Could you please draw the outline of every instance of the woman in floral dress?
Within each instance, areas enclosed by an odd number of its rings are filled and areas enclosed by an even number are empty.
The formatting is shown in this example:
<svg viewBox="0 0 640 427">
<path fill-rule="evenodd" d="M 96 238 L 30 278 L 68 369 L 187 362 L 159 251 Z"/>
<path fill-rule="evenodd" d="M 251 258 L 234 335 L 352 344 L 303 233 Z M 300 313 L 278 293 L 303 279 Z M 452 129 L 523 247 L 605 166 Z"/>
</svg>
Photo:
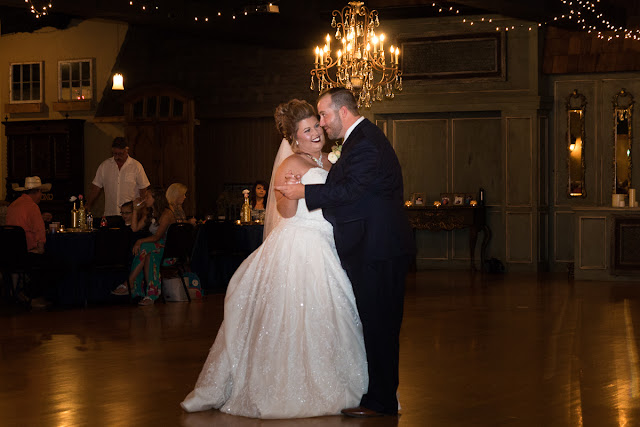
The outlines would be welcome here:
<svg viewBox="0 0 640 427">
<path fill-rule="evenodd" d="M 186 220 L 182 205 L 186 197 L 187 186 L 179 183 L 174 183 L 165 191 L 160 186 L 146 193 L 143 205 L 153 210 L 150 228 L 151 236 L 137 240 L 133 247 L 134 258 L 129 279 L 132 290 L 132 297 L 142 297 L 138 304 L 143 306 L 152 305 L 161 293 L 160 263 L 162 259 L 167 230 L 171 224 Z M 117 295 L 127 295 L 130 289 L 125 282 L 119 286 L 112 292 Z M 146 290 L 143 284 L 143 278 L 147 282 Z M 165 263 L 170 263 L 170 260 L 165 260 Z"/>
</svg>

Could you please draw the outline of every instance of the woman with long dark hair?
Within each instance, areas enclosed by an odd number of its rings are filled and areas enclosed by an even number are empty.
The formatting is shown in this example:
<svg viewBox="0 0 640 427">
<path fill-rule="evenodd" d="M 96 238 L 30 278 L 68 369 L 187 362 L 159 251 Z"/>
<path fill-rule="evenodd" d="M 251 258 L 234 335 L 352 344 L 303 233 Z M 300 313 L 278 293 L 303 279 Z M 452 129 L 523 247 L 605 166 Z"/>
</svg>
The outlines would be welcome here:
<svg viewBox="0 0 640 427">
<path fill-rule="evenodd" d="M 258 221 L 263 222 L 265 217 L 266 208 L 267 202 L 267 186 L 264 181 L 257 180 L 254 184 L 251 190 L 250 196 L 251 214 L 251 219 L 254 221 Z"/>
</svg>

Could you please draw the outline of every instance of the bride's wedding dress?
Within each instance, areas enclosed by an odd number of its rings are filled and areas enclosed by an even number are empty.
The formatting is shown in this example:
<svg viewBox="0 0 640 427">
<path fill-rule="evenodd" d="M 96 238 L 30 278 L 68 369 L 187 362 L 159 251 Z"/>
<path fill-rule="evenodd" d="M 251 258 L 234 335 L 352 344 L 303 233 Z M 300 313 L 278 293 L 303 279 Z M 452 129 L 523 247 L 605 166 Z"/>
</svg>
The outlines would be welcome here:
<svg viewBox="0 0 640 427">
<path fill-rule="evenodd" d="M 320 210 L 310 212 L 302 198 L 294 217 L 281 220 L 260 247 L 243 262 L 229 283 L 224 306 L 224 320 L 194 389 L 180 405 L 189 412 L 218 408 L 227 413 L 258 418 L 296 418 L 338 414 L 342 409 L 357 406 L 368 385 L 366 358 L 361 326 L 351 285 L 341 265 L 336 252 L 331 224 L 325 220 Z M 322 168 L 311 168 L 302 178 L 302 184 L 324 183 L 328 173 Z"/>
</svg>

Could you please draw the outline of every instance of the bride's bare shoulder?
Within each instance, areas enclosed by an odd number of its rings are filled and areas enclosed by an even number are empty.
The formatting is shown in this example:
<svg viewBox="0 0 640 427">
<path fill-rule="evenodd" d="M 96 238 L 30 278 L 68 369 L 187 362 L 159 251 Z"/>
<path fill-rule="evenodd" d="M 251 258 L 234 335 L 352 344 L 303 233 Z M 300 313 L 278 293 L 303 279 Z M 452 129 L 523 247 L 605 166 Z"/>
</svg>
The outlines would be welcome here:
<svg viewBox="0 0 640 427">
<path fill-rule="evenodd" d="M 277 175 L 284 175 L 289 172 L 291 172 L 295 175 L 301 175 L 305 173 L 309 168 L 308 162 L 306 162 L 300 155 L 294 154 L 285 159 L 278 168 Z"/>
</svg>

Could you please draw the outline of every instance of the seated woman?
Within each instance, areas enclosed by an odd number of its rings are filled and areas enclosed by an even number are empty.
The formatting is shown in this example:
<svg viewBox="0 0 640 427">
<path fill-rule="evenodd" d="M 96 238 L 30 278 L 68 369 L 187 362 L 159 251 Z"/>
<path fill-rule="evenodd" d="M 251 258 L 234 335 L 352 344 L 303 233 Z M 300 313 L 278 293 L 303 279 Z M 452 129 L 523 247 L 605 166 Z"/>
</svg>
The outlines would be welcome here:
<svg viewBox="0 0 640 427">
<path fill-rule="evenodd" d="M 256 181 L 251 191 L 250 195 L 251 213 L 251 217 L 252 221 L 256 221 L 264 222 L 266 208 L 267 198 L 267 188 L 266 184 L 262 181 Z"/>
<path fill-rule="evenodd" d="M 153 304 L 160 294 L 161 290 L 160 263 L 162 259 L 166 237 L 166 233 L 170 225 L 176 222 L 186 220 L 182 205 L 186 197 L 187 186 L 179 183 L 174 183 L 164 192 L 162 188 L 155 188 L 151 191 L 147 191 L 145 201 L 145 207 L 152 209 L 152 217 L 149 229 L 153 234 L 148 237 L 137 240 L 133 247 L 133 253 L 135 257 L 133 261 L 128 281 L 132 288 L 132 297 L 142 297 L 138 304 L 144 306 Z M 112 293 L 116 295 L 126 295 L 130 292 L 128 287 L 126 283 L 118 286 Z M 143 278 L 147 284 L 146 289 L 143 285 Z"/>
</svg>

